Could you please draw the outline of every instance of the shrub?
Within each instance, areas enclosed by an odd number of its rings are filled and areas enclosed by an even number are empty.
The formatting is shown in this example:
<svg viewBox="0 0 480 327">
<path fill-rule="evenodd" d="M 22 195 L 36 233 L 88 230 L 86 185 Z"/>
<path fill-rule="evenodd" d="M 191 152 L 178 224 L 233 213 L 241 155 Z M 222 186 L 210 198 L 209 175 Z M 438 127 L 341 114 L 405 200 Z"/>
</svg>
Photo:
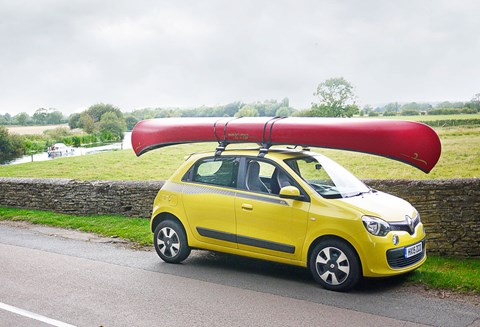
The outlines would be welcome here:
<svg viewBox="0 0 480 327">
<path fill-rule="evenodd" d="M 412 110 L 408 109 L 407 110 L 403 110 L 401 113 L 402 116 L 415 116 L 420 114 L 420 112 L 416 110 Z"/>
<path fill-rule="evenodd" d="M 395 116 L 398 114 L 395 112 L 385 112 L 384 111 L 383 116 L 387 117 L 388 116 Z"/>
</svg>

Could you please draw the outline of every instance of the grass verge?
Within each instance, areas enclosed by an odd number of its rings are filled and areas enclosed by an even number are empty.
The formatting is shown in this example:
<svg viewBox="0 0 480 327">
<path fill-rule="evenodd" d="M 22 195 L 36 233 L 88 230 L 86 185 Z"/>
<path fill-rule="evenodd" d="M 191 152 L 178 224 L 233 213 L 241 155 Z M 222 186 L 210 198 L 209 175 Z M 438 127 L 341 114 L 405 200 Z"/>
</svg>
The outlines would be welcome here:
<svg viewBox="0 0 480 327">
<path fill-rule="evenodd" d="M 153 242 L 148 220 L 141 218 L 128 218 L 120 216 L 77 216 L 61 214 L 46 211 L 19 209 L 0 207 L 0 220 L 25 221 L 35 224 L 74 229 L 86 232 L 90 232 L 109 237 L 117 236 L 143 246 L 151 246 Z M 407 281 L 414 284 L 420 284 L 432 289 L 442 289 L 456 292 L 480 295 L 480 260 L 471 258 L 448 258 L 430 255 L 425 264 L 407 277 Z"/>
<path fill-rule="evenodd" d="M 35 224 L 64 228 L 74 229 L 79 231 L 90 232 L 103 236 L 110 237 L 120 237 L 141 246 L 149 245 L 153 244 L 152 236 L 149 225 L 149 220 L 142 218 L 128 218 L 120 216 L 99 215 L 97 216 L 78 216 L 62 214 L 47 211 L 20 209 L 0 207 L 0 221 L 6 220 L 15 221 L 26 221 Z"/>
<path fill-rule="evenodd" d="M 449 290 L 461 293 L 466 293 L 480 295 L 480 260 L 473 258 L 462 258 L 444 257 L 429 255 L 427 260 L 424 265 L 415 271 L 408 277 L 407 281 L 417 284 L 422 284 L 432 289 L 442 289 Z"/>
</svg>

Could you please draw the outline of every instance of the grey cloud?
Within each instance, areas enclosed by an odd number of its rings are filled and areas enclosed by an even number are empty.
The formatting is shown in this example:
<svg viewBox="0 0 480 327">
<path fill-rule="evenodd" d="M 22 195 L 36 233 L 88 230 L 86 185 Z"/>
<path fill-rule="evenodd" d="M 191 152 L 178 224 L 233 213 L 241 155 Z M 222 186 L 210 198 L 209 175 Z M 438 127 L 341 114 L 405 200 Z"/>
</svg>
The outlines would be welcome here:
<svg viewBox="0 0 480 327">
<path fill-rule="evenodd" d="M 0 113 L 32 112 L 40 107 L 54 107 L 64 112 L 77 111 L 97 102 L 108 102 L 127 110 L 151 106 L 195 106 L 219 104 L 237 100 L 250 101 L 288 97 L 292 105 L 299 108 L 308 107 L 314 99 L 312 95 L 318 83 L 330 77 L 343 76 L 355 85 L 361 104 L 392 101 L 451 100 L 467 100 L 475 93 L 480 92 L 480 69 L 477 58 L 480 52 L 479 21 L 475 15 L 480 10 L 480 2 L 434 1 L 250 1 L 235 2 L 221 1 L 86 1 L 27 1 L 0 1 Z"/>
</svg>

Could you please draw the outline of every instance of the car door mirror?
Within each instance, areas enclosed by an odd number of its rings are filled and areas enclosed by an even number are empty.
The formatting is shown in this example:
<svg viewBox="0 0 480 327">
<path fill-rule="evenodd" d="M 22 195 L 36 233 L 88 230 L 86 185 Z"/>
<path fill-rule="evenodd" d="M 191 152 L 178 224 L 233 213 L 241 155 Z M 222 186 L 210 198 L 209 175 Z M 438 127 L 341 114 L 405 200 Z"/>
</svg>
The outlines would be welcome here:
<svg viewBox="0 0 480 327">
<path fill-rule="evenodd" d="M 303 200 L 304 198 L 304 196 L 300 194 L 300 190 L 296 187 L 292 186 L 286 186 L 282 188 L 281 189 L 279 194 L 280 198 L 283 198 L 297 200 Z"/>
</svg>

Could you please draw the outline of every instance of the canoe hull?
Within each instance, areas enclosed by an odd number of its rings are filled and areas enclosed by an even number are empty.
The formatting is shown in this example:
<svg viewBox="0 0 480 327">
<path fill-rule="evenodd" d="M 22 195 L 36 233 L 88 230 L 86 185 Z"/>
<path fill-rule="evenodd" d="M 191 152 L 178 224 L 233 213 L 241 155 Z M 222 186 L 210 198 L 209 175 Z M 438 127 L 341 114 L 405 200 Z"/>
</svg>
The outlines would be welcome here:
<svg viewBox="0 0 480 327">
<path fill-rule="evenodd" d="M 337 149 L 353 151 L 378 155 L 407 163 L 427 173 L 431 171 L 438 161 L 441 153 L 441 144 L 437 134 L 429 126 L 416 122 L 389 120 L 328 118 L 305 118 L 301 117 L 281 118 L 255 117 L 231 118 L 168 118 L 147 120 L 139 122 L 132 131 L 132 145 L 135 152 L 138 156 L 153 149 L 175 144 L 198 142 L 217 142 L 225 144 L 236 143 L 259 143 L 266 147 L 273 145 L 294 145 Z"/>
</svg>

